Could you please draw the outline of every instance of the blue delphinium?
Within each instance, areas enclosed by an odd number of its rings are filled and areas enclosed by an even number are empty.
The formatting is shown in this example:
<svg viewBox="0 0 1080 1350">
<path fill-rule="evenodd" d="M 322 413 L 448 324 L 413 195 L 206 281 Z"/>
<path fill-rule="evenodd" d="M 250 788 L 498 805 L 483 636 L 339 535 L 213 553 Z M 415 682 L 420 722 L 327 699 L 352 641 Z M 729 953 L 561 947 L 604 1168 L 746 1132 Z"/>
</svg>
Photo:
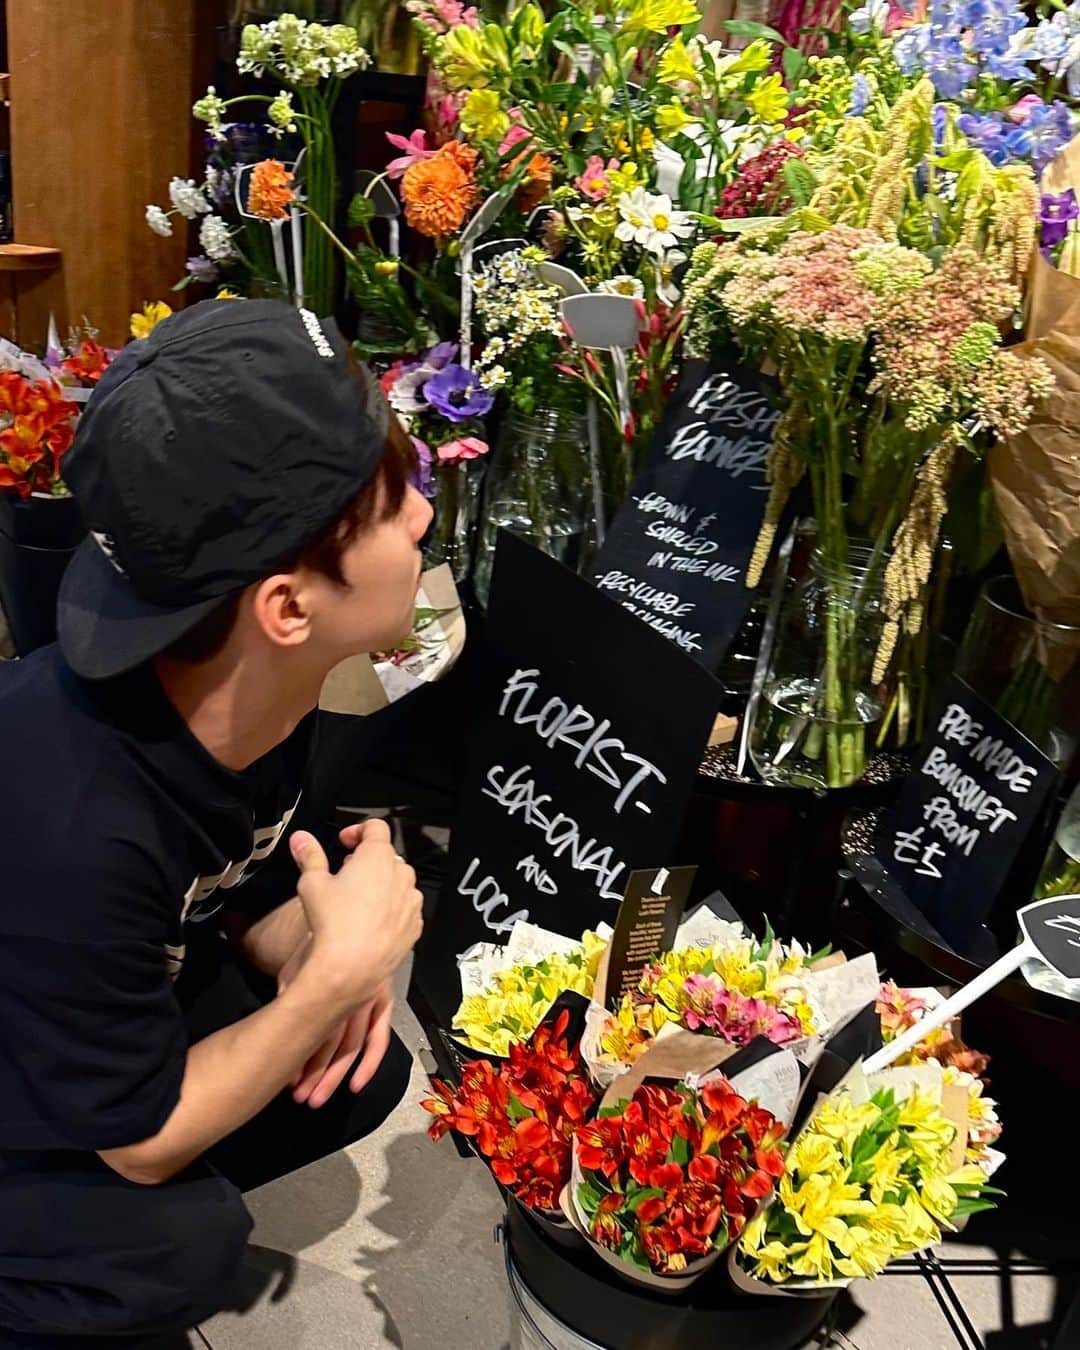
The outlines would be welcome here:
<svg viewBox="0 0 1080 1350">
<path fill-rule="evenodd" d="M 872 97 L 872 92 L 869 82 L 863 74 L 855 73 L 850 104 L 847 112 L 847 116 L 860 117 L 864 113 Z"/>
<path fill-rule="evenodd" d="M 957 126 L 971 145 L 980 150 L 995 167 L 1001 167 L 1008 163 L 1013 157 L 1007 141 L 1007 132 L 1002 115 L 998 113 L 964 112 L 957 118 Z"/>
<path fill-rule="evenodd" d="M 1051 104 L 1036 104 L 1022 123 L 1008 132 L 1005 141 L 1012 156 L 1030 162 L 1038 174 L 1073 137 L 1073 117 L 1067 105 L 1058 99 Z"/>
</svg>

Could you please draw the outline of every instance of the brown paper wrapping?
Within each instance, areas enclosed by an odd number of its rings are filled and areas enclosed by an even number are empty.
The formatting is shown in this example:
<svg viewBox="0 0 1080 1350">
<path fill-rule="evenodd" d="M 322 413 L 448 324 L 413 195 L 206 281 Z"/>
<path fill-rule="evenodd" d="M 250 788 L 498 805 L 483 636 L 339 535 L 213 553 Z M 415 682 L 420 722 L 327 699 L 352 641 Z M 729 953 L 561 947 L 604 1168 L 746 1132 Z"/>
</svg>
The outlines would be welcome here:
<svg viewBox="0 0 1080 1350">
<path fill-rule="evenodd" d="M 1025 602 L 1042 620 L 1080 625 L 1080 279 L 1058 271 L 1035 250 L 1029 274 L 1025 342 L 1015 349 L 1021 355 L 1040 355 L 1052 369 L 1056 390 L 1038 407 L 1027 430 L 994 446 L 989 456 L 989 473 L 1009 552 Z M 1044 174 L 1040 190 L 1058 193 L 1072 186 L 1080 196 L 1080 140 L 1077 136 L 1057 157 Z"/>
</svg>

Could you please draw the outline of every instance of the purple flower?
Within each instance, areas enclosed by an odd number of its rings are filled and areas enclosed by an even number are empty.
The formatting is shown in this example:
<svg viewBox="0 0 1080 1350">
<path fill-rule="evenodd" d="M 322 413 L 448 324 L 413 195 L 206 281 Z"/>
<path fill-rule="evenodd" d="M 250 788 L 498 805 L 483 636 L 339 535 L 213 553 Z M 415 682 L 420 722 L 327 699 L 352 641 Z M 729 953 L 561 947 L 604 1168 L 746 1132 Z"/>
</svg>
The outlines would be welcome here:
<svg viewBox="0 0 1080 1350">
<path fill-rule="evenodd" d="M 1066 104 L 1056 99 L 1051 105 L 1042 104 L 1034 106 L 1022 125 L 1016 127 L 1006 136 L 1006 143 L 1012 155 L 1019 159 L 1029 160 L 1039 174 L 1072 137 L 1072 116 Z"/>
<path fill-rule="evenodd" d="M 482 388 L 476 376 L 457 364 L 450 364 L 428 379 L 423 389 L 425 399 L 434 410 L 452 422 L 460 422 L 472 417 L 482 416 L 492 409 L 494 397 Z"/>
<path fill-rule="evenodd" d="M 389 400 L 395 411 L 407 415 L 414 415 L 425 410 L 427 404 L 422 396 L 424 388 L 431 377 L 446 367 L 457 354 L 458 344 L 451 342 L 443 342 L 431 348 L 420 361 L 404 366 L 389 393 Z"/>
<path fill-rule="evenodd" d="M 1039 217 L 1041 228 L 1041 242 L 1045 252 L 1063 242 L 1069 230 L 1070 223 L 1080 217 L 1080 208 L 1074 190 L 1070 188 L 1059 194 L 1043 194 L 1041 198 Z"/>
<path fill-rule="evenodd" d="M 1029 57 L 1040 61 L 1047 70 L 1054 71 L 1066 55 L 1070 45 L 1070 34 L 1065 26 L 1045 20 L 1034 29 L 1027 51 Z"/>
<path fill-rule="evenodd" d="M 434 497 L 435 493 L 432 469 L 432 453 L 428 444 L 413 434 L 411 440 L 417 455 L 417 468 L 410 481 L 424 496 L 430 499 Z"/>
<path fill-rule="evenodd" d="M 957 120 L 957 126 L 971 145 L 981 151 L 995 167 L 1002 167 L 1010 161 L 1011 154 L 1007 141 L 1007 134 L 1001 114 L 972 112 L 961 114 Z"/>
<path fill-rule="evenodd" d="M 201 284 L 210 285 L 214 284 L 219 279 L 219 272 L 215 263 L 205 256 L 198 256 L 188 258 L 184 268 L 192 277 L 194 281 Z"/>
</svg>

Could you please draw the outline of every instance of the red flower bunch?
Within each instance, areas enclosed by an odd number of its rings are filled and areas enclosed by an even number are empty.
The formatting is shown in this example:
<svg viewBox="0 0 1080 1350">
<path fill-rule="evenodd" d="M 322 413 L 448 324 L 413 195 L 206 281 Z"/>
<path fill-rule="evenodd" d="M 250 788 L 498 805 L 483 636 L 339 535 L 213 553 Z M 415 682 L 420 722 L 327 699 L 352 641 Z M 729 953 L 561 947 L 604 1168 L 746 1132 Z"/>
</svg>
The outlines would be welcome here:
<svg viewBox="0 0 1080 1350">
<path fill-rule="evenodd" d="M 785 1169 L 780 1143 L 784 1129 L 768 1111 L 742 1097 L 725 1078 L 693 1090 L 683 1085 L 672 1088 L 647 1084 L 639 1087 L 630 1101 L 576 1130 L 577 1157 L 585 1175 L 576 1199 L 589 1220 L 590 1232 L 595 1241 L 638 1267 L 668 1275 L 685 1271 L 689 1261 L 723 1248 L 740 1235 L 760 1199 L 768 1194 Z"/>
<path fill-rule="evenodd" d="M 23 498 L 34 492 L 51 493 L 60 475 L 60 461 L 72 442 L 77 406 L 64 398 L 61 386 L 50 380 L 30 381 L 15 371 L 0 372 L 0 490 L 12 490 Z"/>
<path fill-rule="evenodd" d="M 784 214 L 794 205 L 783 176 L 783 165 L 790 157 L 802 157 L 803 151 L 790 141 L 780 140 L 769 145 L 758 154 L 745 161 L 736 179 L 724 189 L 715 214 L 721 218 L 743 218 Z"/>
<path fill-rule="evenodd" d="M 84 339 L 72 355 L 65 358 L 61 364 L 62 372 L 73 378 L 83 387 L 93 387 L 113 360 L 115 352 L 90 339 Z"/>
<path fill-rule="evenodd" d="M 596 1095 L 585 1075 L 577 1047 L 570 1051 L 565 1040 L 569 1014 L 562 1012 L 554 1025 L 541 1024 L 530 1043 L 511 1045 L 509 1059 L 497 1067 L 485 1060 L 464 1065 L 461 1086 L 456 1092 L 440 1081 L 432 1080 L 437 1096 L 420 1104 L 435 1117 L 428 1132 L 436 1140 L 452 1129 L 475 1140 L 478 1151 L 489 1160 L 495 1178 L 527 1206 L 541 1210 L 557 1210 L 561 1191 L 570 1179 L 571 1145 L 574 1129 L 583 1123 L 596 1105 Z"/>
</svg>

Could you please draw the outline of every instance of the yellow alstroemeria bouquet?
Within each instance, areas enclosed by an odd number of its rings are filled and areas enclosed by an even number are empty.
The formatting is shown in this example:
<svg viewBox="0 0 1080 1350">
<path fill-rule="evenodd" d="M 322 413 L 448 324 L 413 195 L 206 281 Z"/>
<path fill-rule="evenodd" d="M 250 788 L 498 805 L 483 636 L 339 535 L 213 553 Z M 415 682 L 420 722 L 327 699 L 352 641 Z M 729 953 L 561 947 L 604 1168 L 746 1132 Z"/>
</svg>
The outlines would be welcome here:
<svg viewBox="0 0 1080 1350">
<path fill-rule="evenodd" d="M 501 1057 L 508 1056 L 511 1045 L 528 1041 L 556 999 L 567 990 L 591 997 L 601 955 L 607 946 L 607 939 L 592 931 L 585 931 L 580 946 L 565 953 L 554 953 L 534 963 L 522 962 L 494 974 L 483 992 L 466 995 L 453 1019 L 452 1028 L 459 1038 L 474 1050 Z"/>
<path fill-rule="evenodd" d="M 890 1086 L 879 1086 L 867 1101 L 859 1102 L 843 1089 L 823 1103 L 790 1148 L 775 1201 L 749 1224 L 740 1245 L 740 1264 L 756 1279 L 778 1284 L 796 1280 L 818 1283 L 877 1276 L 892 1259 L 932 1246 L 961 1216 L 992 1207 L 984 1170 L 967 1162 L 956 1168 L 954 1146 L 959 1126 L 945 1114 L 932 1090 L 917 1087 L 903 1098 Z"/>
</svg>

